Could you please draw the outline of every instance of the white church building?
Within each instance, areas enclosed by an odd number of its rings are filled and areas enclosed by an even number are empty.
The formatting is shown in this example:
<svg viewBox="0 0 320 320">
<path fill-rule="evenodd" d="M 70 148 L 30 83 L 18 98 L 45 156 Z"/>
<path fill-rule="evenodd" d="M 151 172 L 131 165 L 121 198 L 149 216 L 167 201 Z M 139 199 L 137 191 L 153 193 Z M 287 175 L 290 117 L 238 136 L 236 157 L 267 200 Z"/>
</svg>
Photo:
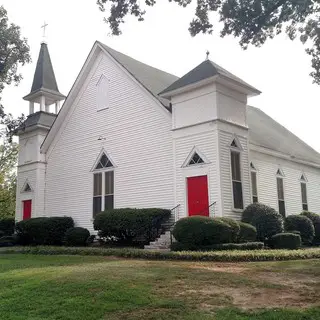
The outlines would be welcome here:
<svg viewBox="0 0 320 320">
<path fill-rule="evenodd" d="M 17 132 L 20 147 L 18 165 L 16 220 L 45 216 L 71 216 L 77 225 L 93 231 L 92 222 L 95 214 L 109 208 L 135 207 L 140 208 L 157 207 L 170 209 L 176 207 L 177 218 L 194 215 L 224 216 L 239 219 L 244 208 L 252 202 L 260 202 L 271 206 L 285 216 L 300 213 L 303 209 L 320 213 L 320 154 L 259 109 L 247 105 L 247 97 L 261 94 L 258 90 L 208 59 L 180 78 L 147 65 L 112 49 L 99 42 L 95 42 L 67 97 L 59 92 L 46 42 L 42 43 L 31 90 L 23 99 L 29 101 L 29 116 Z M 65 100 L 61 108 L 59 103 Z"/>
</svg>

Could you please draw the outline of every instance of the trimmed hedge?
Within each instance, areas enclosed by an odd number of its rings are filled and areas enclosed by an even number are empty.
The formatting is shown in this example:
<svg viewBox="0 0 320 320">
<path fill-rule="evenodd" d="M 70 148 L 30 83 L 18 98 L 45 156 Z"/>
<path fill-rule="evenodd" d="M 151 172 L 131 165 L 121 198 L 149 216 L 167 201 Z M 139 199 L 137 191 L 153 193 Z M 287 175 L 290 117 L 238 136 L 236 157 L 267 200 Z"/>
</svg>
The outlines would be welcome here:
<svg viewBox="0 0 320 320">
<path fill-rule="evenodd" d="M 230 251 L 193 252 L 166 252 L 137 249 L 128 249 L 112 248 L 114 249 L 84 247 L 80 248 L 74 247 L 61 247 L 37 246 L 35 247 L 21 247 L 1 248 L 0 253 L 17 253 L 28 254 L 51 255 L 80 255 L 103 256 L 114 256 L 124 258 L 129 258 L 155 260 L 174 260 L 197 261 L 235 262 L 273 261 L 306 259 L 320 259 L 320 248 L 292 250 L 256 250 L 242 251 L 238 250 Z"/>
<path fill-rule="evenodd" d="M 250 224 L 242 222 L 239 222 L 240 230 L 238 240 L 238 242 L 243 243 L 248 242 L 252 242 L 256 241 L 257 235 L 257 231 L 255 227 Z"/>
<path fill-rule="evenodd" d="M 30 244 L 35 245 L 62 245 L 66 231 L 74 226 L 73 218 L 69 217 L 41 217 L 37 218 L 33 218 L 21 221 L 16 224 L 16 230 L 19 244 L 26 245 Z"/>
<path fill-rule="evenodd" d="M 220 220 L 203 216 L 194 216 L 190 217 L 186 217 L 179 220 L 176 223 L 173 230 L 173 235 L 177 241 L 186 244 L 194 246 L 203 246 L 215 244 L 226 243 L 230 243 L 232 239 L 232 229 L 230 225 Z"/>
<path fill-rule="evenodd" d="M 178 242 L 173 242 L 171 245 L 171 250 L 174 251 L 213 251 L 234 250 L 254 250 L 263 249 L 265 243 L 261 242 L 257 242 L 239 243 L 228 243 L 218 244 L 207 246 L 202 246 L 202 247 L 185 244 Z"/>
<path fill-rule="evenodd" d="M 16 240 L 17 240 L 15 236 L 4 236 L 0 238 L 0 247 L 7 247 L 14 246 L 16 244 Z"/>
<path fill-rule="evenodd" d="M 171 211 L 166 209 L 150 208 L 141 209 L 129 208 L 125 208 L 123 209 L 116 209 L 110 210 L 97 214 L 94 220 L 94 229 L 97 230 L 100 237 L 105 238 L 109 241 L 111 241 L 122 244 L 146 244 L 156 239 L 161 232 L 161 224 L 170 218 Z"/>
<path fill-rule="evenodd" d="M 0 231 L 4 232 L 3 233 L 3 235 L 11 236 L 14 232 L 15 224 L 15 219 L 13 218 L 2 218 L 4 219 L 0 219 Z"/>
<path fill-rule="evenodd" d="M 253 203 L 246 207 L 242 215 L 242 222 L 248 223 L 256 227 L 257 233 L 257 239 L 261 241 L 265 241 L 272 237 L 275 234 L 280 233 L 284 231 L 283 221 L 283 217 L 277 211 L 270 207 L 266 205 L 259 203 Z"/>
<path fill-rule="evenodd" d="M 304 211 L 300 214 L 304 216 L 305 216 L 311 220 L 313 224 L 315 231 L 315 235 L 313 240 L 313 244 L 320 244 L 320 215 L 317 214 L 312 212 L 307 211 Z"/>
<path fill-rule="evenodd" d="M 240 228 L 239 223 L 235 220 L 230 218 L 224 217 L 219 217 L 214 219 L 219 220 L 226 223 L 231 227 L 232 231 L 232 233 L 231 242 L 234 243 L 238 241 L 239 234 L 240 232 Z"/>
<path fill-rule="evenodd" d="M 305 216 L 301 215 L 291 215 L 285 218 L 285 230 L 288 231 L 299 231 L 301 236 L 302 243 L 308 245 L 312 244 L 313 239 L 315 234 L 315 230 L 313 224 L 311 220 Z"/>
<path fill-rule="evenodd" d="M 273 236 L 272 236 L 271 240 L 271 244 L 272 248 L 279 249 L 299 249 L 301 246 L 301 238 L 299 234 L 291 233 L 280 233 Z"/>
<path fill-rule="evenodd" d="M 88 238 L 90 237 L 90 233 L 86 228 L 78 227 L 75 227 L 68 229 L 65 234 L 65 241 L 66 245 L 71 246 L 86 246 Z"/>
</svg>

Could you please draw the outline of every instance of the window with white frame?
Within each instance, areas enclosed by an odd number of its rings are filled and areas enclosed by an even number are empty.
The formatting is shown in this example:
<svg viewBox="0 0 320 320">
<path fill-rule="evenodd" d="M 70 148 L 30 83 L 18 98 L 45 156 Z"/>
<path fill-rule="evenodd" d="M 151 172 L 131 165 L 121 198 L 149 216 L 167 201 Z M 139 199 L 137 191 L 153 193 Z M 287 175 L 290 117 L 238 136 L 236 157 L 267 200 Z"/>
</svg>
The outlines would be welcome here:
<svg viewBox="0 0 320 320">
<path fill-rule="evenodd" d="M 243 209 L 243 197 L 242 188 L 241 167 L 241 150 L 235 138 L 230 145 L 231 149 L 231 171 L 232 183 L 233 201 L 233 205 L 234 209 Z"/>
<path fill-rule="evenodd" d="M 282 171 L 283 170 L 278 169 L 276 178 L 277 186 L 278 204 L 279 212 L 284 218 L 286 214 L 285 206 L 284 187 L 284 175 Z"/>
<path fill-rule="evenodd" d="M 252 198 L 252 202 L 254 203 L 258 202 L 258 195 L 257 178 L 257 172 L 255 167 L 251 161 L 250 165 L 251 171 L 251 180 Z"/>
<path fill-rule="evenodd" d="M 96 85 L 97 87 L 97 97 L 96 95 L 97 103 L 97 111 L 107 109 L 109 105 L 109 100 L 108 102 L 109 96 L 109 80 L 103 75 L 101 75 Z"/>
<path fill-rule="evenodd" d="M 203 164 L 204 162 L 204 161 L 199 155 L 197 152 L 195 152 L 188 163 L 188 166 L 199 164 Z"/>
<path fill-rule="evenodd" d="M 302 210 L 307 211 L 308 211 L 307 191 L 307 180 L 304 174 L 302 174 L 300 178 L 301 195 L 302 203 Z"/>
<path fill-rule="evenodd" d="M 94 169 L 93 180 L 93 216 L 102 211 L 115 208 L 114 207 L 114 167 L 111 161 L 105 153 L 102 154 Z"/>
</svg>

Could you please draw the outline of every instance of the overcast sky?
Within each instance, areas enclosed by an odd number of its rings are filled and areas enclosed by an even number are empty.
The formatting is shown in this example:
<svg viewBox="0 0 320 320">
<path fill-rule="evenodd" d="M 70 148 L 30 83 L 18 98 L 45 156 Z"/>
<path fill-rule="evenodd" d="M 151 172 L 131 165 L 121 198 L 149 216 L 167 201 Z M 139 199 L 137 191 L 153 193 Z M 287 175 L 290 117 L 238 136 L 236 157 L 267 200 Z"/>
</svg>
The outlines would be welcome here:
<svg viewBox="0 0 320 320">
<path fill-rule="evenodd" d="M 17 115 L 23 112 L 28 114 L 28 103 L 21 98 L 30 92 L 33 76 L 42 38 L 42 27 L 44 20 L 49 24 L 47 31 L 47 42 L 60 92 L 66 95 L 69 91 L 87 56 L 95 40 L 99 40 L 111 47 L 143 62 L 181 77 L 204 60 L 206 51 L 210 50 L 210 59 L 262 91 L 261 95 L 249 100 L 249 104 L 261 109 L 294 133 L 320 153 L 319 125 L 320 111 L 320 86 L 312 84 L 310 60 L 301 43 L 289 41 L 284 35 L 268 42 L 262 48 L 253 48 L 243 51 L 233 37 L 221 39 L 218 31 L 221 26 L 216 19 L 214 23 L 218 30 L 212 35 L 200 35 L 193 38 L 189 35 L 188 29 L 189 23 L 193 16 L 193 6 L 185 9 L 163 0 L 148 12 L 144 22 L 138 22 L 133 18 L 129 18 L 123 27 L 123 34 L 118 37 L 110 36 L 110 30 L 103 20 L 103 14 L 99 10 L 95 0 L 1 0 L 8 13 L 10 21 L 20 26 L 22 35 L 27 38 L 31 49 L 32 63 L 20 69 L 24 78 L 19 87 L 6 87 L 3 96 L 3 102 L 7 111 Z"/>
</svg>

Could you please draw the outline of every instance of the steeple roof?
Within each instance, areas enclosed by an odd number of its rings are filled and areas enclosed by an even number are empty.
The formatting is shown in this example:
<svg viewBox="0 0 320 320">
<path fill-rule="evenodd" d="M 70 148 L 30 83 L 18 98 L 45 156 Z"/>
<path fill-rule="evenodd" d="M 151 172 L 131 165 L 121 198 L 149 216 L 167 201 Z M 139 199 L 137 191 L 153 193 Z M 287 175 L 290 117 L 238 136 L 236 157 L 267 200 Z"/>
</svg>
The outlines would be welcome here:
<svg viewBox="0 0 320 320">
<path fill-rule="evenodd" d="M 161 92 L 158 94 L 162 95 L 175 90 L 188 86 L 213 77 L 215 76 L 219 76 L 236 83 L 247 88 L 251 91 L 257 94 L 260 93 L 259 91 L 241 79 L 237 77 L 217 64 L 207 59 L 201 63 L 193 69 L 173 83 Z"/>
<path fill-rule="evenodd" d="M 42 42 L 34 75 L 31 91 L 28 95 L 23 98 L 26 100 L 28 100 L 38 92 L 46 92 L 52 95 L 55 95 L 60 98 L 59 101 L 65 98 L 59 91 L 54 72 L 51 60 L 49 53 L 47 44 L 44 42 Z"/>
</svg>

